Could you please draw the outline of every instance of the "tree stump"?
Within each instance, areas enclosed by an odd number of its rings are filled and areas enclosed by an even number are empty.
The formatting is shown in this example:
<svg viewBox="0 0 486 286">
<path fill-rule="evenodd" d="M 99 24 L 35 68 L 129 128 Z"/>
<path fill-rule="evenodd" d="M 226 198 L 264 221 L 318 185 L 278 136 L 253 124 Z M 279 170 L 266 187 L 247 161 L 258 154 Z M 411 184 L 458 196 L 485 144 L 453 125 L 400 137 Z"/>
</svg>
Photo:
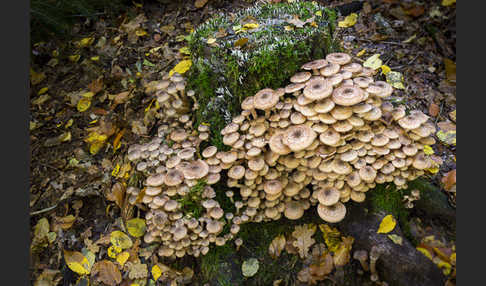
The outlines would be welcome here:
<svg viewBox="0 0 486 286">
<path fill-rule="evenodd" d="M 243 10 L 233 15 L 219 15 L 196 28 L 189 42 L 193 65 L 189 74 L 188 81 L 191 89 L 195 90 L 199 106 L 196 112 L 196 126 L 202 123 L 210 124 L 212 135 L 211 143 L 219 149 L 224 149 L 219 132 L 231 119 L 241 111 L 240 106 L 243 99 L 254 94 L 260 89 L 285 87 L 289 79 L 300 67 L 304 63 L 313 59 L 322 58 L 328 53 L 338 50 L 332 38 L 336 13 L 332 10 L 311 2 L 298 2 L 294 3 L 281 3 L 256 6 Z"/>
</svg>

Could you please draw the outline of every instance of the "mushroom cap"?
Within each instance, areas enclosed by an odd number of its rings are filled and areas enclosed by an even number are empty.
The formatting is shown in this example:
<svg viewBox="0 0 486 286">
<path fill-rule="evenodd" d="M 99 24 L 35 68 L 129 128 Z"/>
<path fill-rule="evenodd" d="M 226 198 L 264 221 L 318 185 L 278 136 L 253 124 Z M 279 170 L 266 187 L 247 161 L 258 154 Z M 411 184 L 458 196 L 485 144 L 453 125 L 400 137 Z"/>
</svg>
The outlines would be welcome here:
<svg viewBox="0 0 486 286">
<path fill-rule="evenodd" d="M 353 112 L 358 114 L 365 113 L 371 110 L 373 107 L 372 105 L 365 102 L 361 102 L 351 107 L 353 108 Z"/>
<path fill-rule="evenodd" d="M 353 129 L 353 125 L 347 120 L 341 120 L 333 124 L 332 125 L 333 129 L 338 132 L 342 133 L 347 132 Z"/>
<path fill-rule="evenodd" d="M 344 65 L 350 62 L 351 60 L 351 56 L 345 53 L 335 52 L 336 53 L 331 53 L 327 54 L 326 59 L 328 62 L 335 63 L 340 65 Z"/>
<path fill-rule="evenodd" d="M 340 69 L 340 65 L 335 63 L 330 63 L 330 62 L 319 70 L 321 75 L 326 77 L 330 77 L 338 73 Z M 342 74 L 340 77 L 342 82 Z M 336 78 L 335 81 L 337 81 Z"/>
<path fill-rule="evenodd" d="M 184 179 L 184 174 L 180 171 L 176 169 L 172 169 L 167 172 L 165 177 L 164 179 L 164 183 L 168 186 L 176 186 L 182 183 Z"/>
<path fill-rule="evenodd" d="M 317 136 L 317 134 L 312 128 L 307 125 L 302 124 L 300 125 L 295 125 L 287 129 L 282 138 L 282 142 L 286 145 L 293 151 L 298 151 L 303 150 L 309 147 Z"/>
<path fill-rule="evenodd" d="M 371 141 L 371 145 L 376 146 L 385 146 L 390 140 L 389 138 L 382 133 L 378 134 L 375 134 Z"/>
<path fill-rule="evenodd" d="M 204 158 L 208 158 L 213 156 L 215 155 L 217 151 L 217 147 L 213 146 L 209 146 L 207 147 L 203 150 L 202 155 Z"/>
<path fill-rule="evenodd" d="M 338 106 L 333 109 L 332 109 L 330 113 L 335 119 L 340 120 L 344 120 L 352 116 L 353 115 L 353 111 L 351 107 L 347 106 Z"/>
<path fill-rule="evenodd" d="M 283 143 L 284 133 L 285 132 L 278 132 L 276 133 L 270 137 L 269 144 L 271 151 L 275 153 L 280 155 L 284 155 L 288 154 L 293 151 L 288 147 L 288 146 Z"/>
<path fill-rule="evenodd" d="M 270 88 L 264 88 L 256 93 L 254 96 L 254 108 L 263 110 L 267 110 L 270 109 L 276 105 L 279 100 L 279 98 L 278 94 L 276 94 L 274 90 Z"/>
<path fill-rule="evenodd" d="M 318 206 L 317 210 L 320 217 L 325 221 L 331 223 L 335 223 L 340 221 L 345 218 L 346 213 L 346 209 L 344 204 L 340 202 L 338 202 L 335 204 L 330 206 L 326 206 L 319 203 Z"/>
<path fill-rule="evenodd" d="M 179 226 L 175 228 L 173 235 L 173 239 L 176 241 L 178 241 L 186 237 L 187 233 L 187 228 L 184 226 Z"/>
<path fill-rule="evenodd" d="M 300 218 L 302 217 L 304 213 L 304 209 L 301 203 L 297 201 L 291 200 L 285 203 L 285 205 L 284 216 L 288 218 L 289 219 L 295 220 Z"/>
<path fill-rule="evenodd" d="M 340 198 L 340 191 L 335 188 L 327 187 L 328 188 L 323 188 L 319 190 L 317 194 L 317 198 L 320 204 L 327 206 L 330 206 L 338 202 Z"/>
<path fill-rule="evenodd" d="M 350 164 L 339 159 L 335 159 L 332 163 L 332 168 L 333 172 L 334 172 L 341 175 L 346 175 L 352 172 L 353 169 Z"/>
<path fill-rule="evenodd" d="M 366 87 L 370 86 L 368 85 L 374 81 L 370 78 L 368 77 L 364 77 L 361 76 L 353 78 L 353 83 L 360 87 L 361 88 L 368 88 Z"/>
<path fill-rule="evenodd" d="M 319 59 L 309 62 L 306 63 L 301 66 L 301 69 L 308 70 L 316 70 L 321 68 L 328 64 L 328 60 L 327 62 L 325 59 Z"/>
<path fill-rule="evenodd" d="M 313 107 L 314 111 L 315 111 L 319 113 L 326 113 L 330 111 L 335 107 L 335 103 L 329 98 L 327 98 L 323 100 L 319 100 L 319 102 L 316 102 Z"/>
<path fill-rule="evenodd" d="M 255 108 L 254 105 L 254 97 L 252 96 L 248 96 L 242 101 L 241 106 L 242 110 L 251 110 Z"/>
<path fill-rule="evenodd" d="M 336 88 L 332 93 L 332 98 L 335 103 L 339 105 L 346 106 L 351 106 L 360 103 L 364 98 L 364 94 L 362 89 L 358 87 L 354 86 L 343 86 Z"/>
<path fill-rule="evenodd" d="M 160 187 L 156 187 L 150 186 L 145 189 L 145 194 L 151 196 L 155 196 L 161 193 L 162 192 L 162 188 Z"/>
<path fill-rule="evenodd" d="M 340 138 L 341 140 L 341 135 L 336 131 L 332 128 L 328 128 L 328 129 L 319 135 L 319 139 L 323 144 L 330 145 L 334 145 L 339 142 Z"/>
<path fill-rule="evenodd" d="M 350 199 L 356 202 L 362 202 L 366 199 L 366 195 L 365 192 L 356 191 L 352 190 L 350 194 Z"/>
<path fill-rule="evenodd" d="M 304 82 L 300 82 L 298 83 L 292 83 L 286 86 L 285 88 L 285 92 L 288 93 L 292 93 L 302 89 L 305 87 L 305 83 Z"/>
<path fill-rule="evenodd" d="M 343 80 L 343 75 L 339 73 L 335 73 L 328 77 L 327 78 L 327 79 L 331 84 L 333 87 L 339 85 L 344 79 Z M 324 75 L 325 75 L 326 72 L 321 69 L 321 74 Z"/>
<path fill-rule="evenodd" d="M 172 131 L 170 135 L 170 139 L 173 141 L 178 142 L 184 141 L 188 136 L 188 135 L 184 129 L 177 129 L 173 131 Z"/>
<path fill-rule="evenodd" d="M 206 228 L 209 234 L 213 233 L 217 233 L 221 231 L 222 229 L 222 223 L 217 220 L 211 220 L 207 223 Z"/>
<path fill-rule="evenodd" d="M 353 172 L 347 175 L 346 180 L 347 184 L 352 188 L 358 186 L 361 182 L 361 178 L 358 172 L 359 171 L 353 171 Z"/>
<path fill-rule="evenodd" d="M 345 64 L 347 65 L 342 66 L 341 70 L 343 71 L 347 71 L 353 73 L 351 74 L 356 74 L 361 72 L 363 68 L 361 64 L 353 62 L 354 63 Z"/>
<path fill-rule="evenodd" d="M 312 76 L 310 72 L 305 71 L 303 72 L 299 72 L 295 74 L 290 78 L 290 82 L 293 83 L 302 83 L 308 80 Z"/>
<path fill-rule="evenodd" d="M 222 135 L 231 134 L 229 133 L 237 132 L 239 128 L 239 125 L 237 123 L 231 122 L 222 129 L 220 133 Z"/>
<path fill-rule="evenodd" d="M 241 179 L 245 174 L 245 169 L 244 167 L 240 165 L 236 165 L 236 166 L 231 167 L 229 171 L 228 172 L 228 177 L 235 179 Z"/>
<path fill-rule="evenodd" d="M 177 156 L 184 160 L 188 160 L 193 158 L 194 154 L 196 151 L 196 149 L 192 147 L 188 147 L 183 149 L 182 149 L 177 152 Z"/>
<path fill-rule="evenodd" d="M 381 98 L 383 97 L 387 97 L 391 95 L 393 91 L 393 87 L 388 83 L 384 81 L 375 81 L 377 82 L 370 83 L 366 90 L 368 92 L 373 95 L 377 96 Z"/>
<path fill-rule="evenodd" d="M 207 163 L 204 161 L 200 159 L 199 159 L 195 161 L 192 161 L 183 168 L 182 171 L 186 179 L 198 179 L 202 178 L 207 175 L 209 171 L 209 167 Z"/>
<path fill-rule="evenodd" d="M 407 130 L 418 128 L 421 124 L 421 121 L 418 116 L 411 114 L 408 115 L 398 120 L 398 124 L 403 128 Z"/>
<path fill-rule="evenodd" d="M 359 169 L 359 175 L 361 179 L 367 182 L 373 182 L 376 177 L 377 174 L 375 169 L 372 167 L 367 165 Z"/>
<path fill-rule="evenodd" d="M 428 157 L 422 152 L 420 152 L 414 156 L 412 166 L 417 169 L 421 170 L 426 169 L 430 167 L 431 163 Z"/>
<path fill-rule="evenodd" d="M 270 195 L 274 195 L 278 194 L 282 191 L 283 187 L 283 185 L 281 181 L 279 180 L 266 180 L 264 184 L 264 192 Z"/>
<path fill-rule="evenodd" d="M 234 133 L 230 133 L 223 136 L 223 143 L 226 145 L 231 146 L 236 143 L 240 136 L 238 132 L 232 132 Z"/>
<path fill-rule="evenodd" d="M 303 91 L 304 96 L 309 99 L 313 100 L 317 100 L 322 99 L 327 97 L 332 94 L 333 89 L 331 84 L 325 78 L 318 76 L 320 77 L 315 77 L 310 79 L 306 84 L 306 86 Z"/>
<path fill-rule="evenodd" d="M 147 186 L 153 187 L 157 187 L 162 185 L 164 183 L 165 175 L 166 174 L 156 174 L 152 175 L 149 175 L 151 176 L 147 177 L 146 182 Z"/>
</svg>

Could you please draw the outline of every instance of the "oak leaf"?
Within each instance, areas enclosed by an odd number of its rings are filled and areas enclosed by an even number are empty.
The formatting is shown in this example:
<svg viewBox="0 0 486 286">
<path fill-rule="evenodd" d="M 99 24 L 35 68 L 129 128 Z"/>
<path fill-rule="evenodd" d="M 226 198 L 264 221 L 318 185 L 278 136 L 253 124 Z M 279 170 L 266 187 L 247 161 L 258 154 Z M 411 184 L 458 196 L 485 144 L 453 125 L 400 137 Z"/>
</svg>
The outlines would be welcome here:
<svg viewBox="0 0 486 286">
<path fill-rule="evenodd" d="M 296 226 L 294 231 L 291 235 L 297 239 L 293 242 L 293 246 L 294 246 L 298 249 L 298 253 L 300 257 L 300 258 L 304 259 L 305 258 L 309 255 L 309 249 L 315 242 L 315 241 L 312 237 L 314 234 L 316 230 L 316 225 L 314 224 L 305 224 L 300 226 Z"/>
<path fill-rule="evenodd" d="M 94 279 L 105 284 L 113 286 L 121 283 L 122 279 L 121 273 L 114 263 L 108 260 L 97 261 L 93 266 L 91 276 L 96 278 Z"/>
</svg>

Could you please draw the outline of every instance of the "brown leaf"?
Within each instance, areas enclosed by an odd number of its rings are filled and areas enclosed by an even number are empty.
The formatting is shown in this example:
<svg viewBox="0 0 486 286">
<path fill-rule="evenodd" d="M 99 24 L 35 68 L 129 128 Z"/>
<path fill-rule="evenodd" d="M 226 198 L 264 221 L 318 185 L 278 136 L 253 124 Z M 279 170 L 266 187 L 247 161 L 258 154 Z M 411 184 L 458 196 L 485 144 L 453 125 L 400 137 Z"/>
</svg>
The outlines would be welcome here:
<svg viewBox="0 0 486 286">
<path fill-rule="evenodd" d="M 441 180 L 444 185 L 444 189 L 446 190 L 450 190 L 456 183 L 456 169 L 454 169 L 445 174 L 443 178 Z"/>
<path fill-rule="evenodd" d="M 110 192 L 109 192 L 105 195 L 108 200 L 111 201 L 115 202 L 118 207 L 122 209 L 126 189 L 124 185 L 120 182 L 116 182 L 112 187 Z"/>
<path fill-rule="evenodd" d="M 60 228 L 64 230 L 66 230 L 72 227 L 76 219 L 76 217 L 72 215 L 67 215 L 69 216 L 61 217 L 55 217 L 54 220 L 52 227 L 53 232 L 57 232 L 59 229 Z"/>
<path fill-rule="evenodd" d="M 103 261 L 96 262 L 93 266 L 91 272 L 91 276 L 95 278 L 96 280 L 105 284 L 111 285 L 113 286 L 118 284 L 122 281 L 122 277 L 120 272 L 114 263 L 108 260 L 101 260 Z"/>
<path fill-rule="evenodd" d="M 443 60 L 444 62 L 446 75 L 446 79 L 450 82 L 452 83 L 456 83 L 456 63 L 449 59 L 445 58 Z"/>
<path fill-rule="evenodd" d="M 342 242 L 339 247 L 338 250 L 334 252 L 333 258 L 334 264 L 336 267 L 343 266 L 349 262 L 350 258 L 350 253 L 354 239 L 353 237 L 349 236 L 348 237 L 344 237 L 342 238 Z"/>
<path fill-rule="evenodd" d="M 124 103 L 129 99 L 130 91 L 127 91 L 119 93 L 115 95 L 114 94 L 113 100 L 114 104 L 119 104 Z"/>
<path fill-rule="evenodd" d="M 194 4 L 196 8 L 201 8 L 209 1 L 207 0 L 196 0 Z"/>
<path fill-rule="evenodd" d="M 102 90 L 103 88 L 103 78 L 101 75 L 98 79 L 94 80 L 89 84 L 88 85 L 88 89 L 95 94 Z"/>
<path fill-rule="evenodd" d="M 409 9 L 405 10 L 405 14 L 414 17 L 418 17 L 422 15 L 423 15 L 425 10 L 423 6 L 415 6 Z"/>
<path fill-rule="evenodd" d="M 448 120 L 444 121 L 442 121 L 437 123 L 437 125 L 439 128 L 441 130 L 445 132 L 450 131 L 455 131 L 456 129 L 456 125 L 450 121 Z"/>
<path fill-rule="evenodd" d="M 317 276 L 314 278 L 321 278 L 318 280 L 323 280 L 324 276 L 332 272 L 333 268 L 334 268 L 333 259 L 332 255 L 328 252 L 326 252 L 321 255 L 317 261 L 309 266 L 309 272 L 311 276 Z"/>
<path fill-rule="evenodd" d="M 283 249 L 285 248 L 286 242 L 285 236 L 282 233 L 274 238 L 270 244 L 269 249 L 269 253 L 272 258 L 275 259 L 279 257 Z"/>
<path fill-rule="evenodd" d="M 433 103 L 432 102 L 429 106 L 429 115 L 435 117 L 438 115 L 440 108 L 437 104 Z"/>
<path fill-rule="evenodd" d="M 305 224 L 301 226 L 296 226 L 294 231 L 291 235 L 297 239 L 293 242 L 293 246 L 295 246 L 298 250 L 299 257 L 303 259 L 309 256 L 309 249 L 315 242 L 315 241 L 312 237 L 316 230 L 316 225 L 312 224 Z"/>
</svg>

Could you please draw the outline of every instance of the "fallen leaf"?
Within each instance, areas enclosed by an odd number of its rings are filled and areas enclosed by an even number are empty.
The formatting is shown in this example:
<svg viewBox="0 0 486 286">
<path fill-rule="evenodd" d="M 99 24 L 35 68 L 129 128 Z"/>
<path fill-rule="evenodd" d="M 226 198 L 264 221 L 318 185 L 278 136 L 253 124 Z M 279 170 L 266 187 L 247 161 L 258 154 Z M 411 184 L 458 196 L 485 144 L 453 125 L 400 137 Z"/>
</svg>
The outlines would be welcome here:
<svg viewBox="0 0 486 286">
<path fill-rule="evenodd" d="M 47 92 L 49 88 L 48 87 L 44 87 L 42 88 L 38 91 L 38 95 L 41 95 Z"/>
<path fill-rule="evenodd" d="M 441 5 L 444 6 L 449 6 L 456 3 L 456 0 L 442 0 Z"/>
<path fill-rule="evenodd" d="M 131 279 L 137 279 L 146 278 L 148 275 L 148 271 L 147 264 L 143 264 L 140 262 L 131 263 L 133 262 L 127 262 L 128 268 L 128 277 Z"/>
<path fill-rule="evenodd" d="M 214 44 L 216 41 L 216 39 L 214 38 L 208 38 L 207 43 L 208 44 Z"/>
<path fill-rule="evenodd" d="M 424 14 L 425 8 L 424 10 L 424 6 L 415 6 L 409 9 L 405 10 L 405 14 L 414 17 L 418 17 Z"/>
<path fill-rule="evenodd" d="M 32 85 L 36 85 L 42 82 L 45 78 L 46 77 L 44 73 L 42 72 L 39 73 L 35 72 L 31 67 L 30 72 L 30 81 Z"/>
<path fill-rule="evenodd" d="M 453 111 L 449 113 L 449 115 L 450 119 L 454 121 L 455 123 L 456 121 L 456 109 L 453 110 Z"/>
<path fill-rule="evenodd" d="M 355 55 L 357 56 L 358 57 L 359 57 L 363 55 L 366 51 L 366 47 L 365 49 L 363 49 Z"/>
<path fill-rule="evenodd" d="M 33 286 L 54 286 L 59 284 L 59 282 L 63 277 L 64 276 L 60 275 L 62 273 L 58 270 L 46 269 L 44 269 L 42 273 L 37 277 L 35 282 L 34 282 Z"/>
<path fill-rule="evenodd" d="M 198 8 L 198 9 L 203 7 L 208 1 L 209 0 L 196 0 L 194 4 L 195 7 Z"/>
<path fill-rule="evenodd" d="M 87 110 L 90 106 L 91 105 L 91 101 L 90 98 L 89 98 L 84 97 L 80 99 L 77 104 L 77 109 L 79 112 L 83 112 Z"/>
<path fill-rule="evenodd" d="M 39 219 L 37 223 L 34 228 L 34 236 L 31 243 L 31 249 L 35 249 L 39 247 L 46 247 L 48 244 L 47 236 L 49 232 L 50 226 L 48 219 L 44 217 L 44 218 Z"/>
<path fill-rule="evenodd" d="M 76 219 L 76 217 L 72 215 L 67 215 L 69 216 L 61 217 L 55 217 L 52 228 L 56 233 L 59 228 L 61 229 L 66 230 L 67 230 L 72 227 Z"/>
<path fill-rule="evenodd" d="M 341 242 L 341 235 L 337 228 L 330 227 L 329 225 L 325 224 L 320 224 L 319 227 L 321 231 L 323 234 L 324 241 L 326 245 L 330 252 L 334 252 L 337 251 Z"/>
<path fill-rule="evenodd" d="M 403 75 L 399 72 L 393 71 L 389 71 L 386 75 L 386 82 L 387 82 L 393 86 L 394 88 L 401 89 L 405 89 L 404 85 L 403 84 Z"/>
<path fill-rule="evenodd" d="M 72 55 L 67 58 L 70 60 L 70 61 L 75 63 L 79 61 L 80 57 L 80 55 Z"/>
<path fill-rule="evenodd" d="M 124 127 L 115 137 L 113 141 L 113 151 L 116 152 L 121 146 L 121 139 L 123 136 L 126 130 Z"/>
<path fill-rule="evenodd" d="M 107 200 L 115 202 L 118 207 L 121 208 L 123 207 L 123 203 L 125 195 L 126 188 L 125 187 L 122 183 L 118 182 L 117 182 L 111 187 L 111 191 L 105 194 Z"/>
<path fill-rule="evenodd" d="M 239 39 L 234 42 L 234 46 L 237 47 L 241 47 L 247 43 L 248 42 L 248 38 L 241 38 Z"/>
<path fill-rule="evenodd" d="M 445 174 L 441 181 L 444 185 L 444 189 L 447 190 L 451 190 L 454 185 L 456 185 L 456 169 L 454 169 Z"/>
<path fill-rule="evenodd" d="M 395 227 L 396 225 L 396 221 L 393 217 L 392 215 L 386 215 L 382 220 L 379 227 L 377 231 L 377 233 L 388 233 L 392 231 Z"/>
<path fill-rule="evenodd" d="M 356 24 L 358 18 L 358 14 L 354 13 L 352 13 L 345 17 L 346 18 L 342 21 L 339 21 L 338 24 L 339 27 L 345 28 L 350 27 Z"/>
<path fill-rule="evenodd" d="M 354 238 L 350 236 L 342 237 L 342 241 L 339 245 L 338 249 L 334 252 L 333 257 L 333 261 L 335 266 L 338 267 L 346 265 L 349 261 L 351 257 L 350 254 L 354 240 Z"/>
<path fill-rule="evenodd" d="M 375 70 L 381 67 L 382 65 L 382 60 L 378 57 L 380 57 L 380 54 L 375 54 L 371 56 L 363 63 L 364 68 L 365 67 L 367 67 L 372 69 Z"/>
<path fill-rule="evenodd" d="M 124 103 L 128 101 L 130 93 L 132 93 L 129 91 L 125 91 L 114 95 L 113 98 L 113 103 L 116 105 Z"/>
<path fill-rule="evenodd" d="M 120 272 L 114 263 L 108 260 L 101 260 L 103 261 L 96 262 L 93 266 L 92 272 L 91 276 L 95 278 L 97 281 L 113 286 L 118 284 L 122 282 L 122 277 Z"/>
<path fill-rule="evenodd" d="M 77 42 L 78 46 L 81 48 L 90 46 L 94 41 L 94 38 L 92 37 L 87 37 L 85 38 L 84 38 Z"/>
<path fill-rule="evenodd" d="M 94 80 L 89 84 L 88 83 L 88 88 L 91 92 L 95 94 L 102 90 L 103 88 L 103 77 L 99 77 L 98 79 Z"/>
<path fill-rule="evenodd" d="M 124 251 L 120 253 L 116 256 L 116 261 L 123 267 L 125 263 L 128 259 L 130 255 L 129 252 L 125 251 Z"/>
<path fill-rule="evenodd" d="M 437 138 L 442 142 L 447 145 L 456 145 L 456 132 L 457 131 L 453 130 L 448 131 L 440 130 L 436 133 Z"/>
<path fill-rule="evenodd" d="M 259 24 L 257 23 L 248 23 L 243 25 L 243 29 L 255 29 L 259 27 Z"/>
<path fill-rule="evenodd" d="M 285 248 L 286 242 L 285 236 L 282 234 L 280 234 L 273 239 L 269 246 L 269 253 L 272 258 L 275 259 L 279 257 L 283 249 Z"/>
<path fill-rule="evenodd" d="M 430 155 L 434 154 L 434 151 L 431 146 L 427 145 L 424 145 L 423 147 L 423 151 L 426 155 Z"/>
<path fill-rule="evenodd" d="M 154 280 L 157 281 L 160 276 L 162 275 L 162 271 L 158 265 L 157 264 L 153 266 L 151 272 Z"/>
<path fill-rule="evenodd" d="M 385 65 L 381 65 L 380 67 L 381 69 L 381 73 L 385 75 L 387 75 L 390 71 L 391 73 L 391 68 L 389 66 Z"/>
<path fill-rule="evenodd" d="M 126 227 L 129 234 L 135 237 L 141 237 L 145 234 L 146 228 L 146 223 L 144 219 L 138 218 L 134 218 L 129 220 L 126 222 Z"/>
<path fill-rule="evenodd" d="M 88 260 L 81 252 L 75 251 L 70 251 L 64 250 L 64 258 L 67 265 L 71 270 L 81 275 L 89 274 L 91 269 L 92 265 L 90 265 Z"/>
<path fill-rule="evenodd" d="M 423 254 L 428 258 L 431 260 L 433 259 L 431 254 L 426 248 L 420 247 L 416 247 L 417 250 Z"/>
<path fill-rule="evenodd" d="M 440 110 L 440 109 L 439 105 L 435 104 L 436 103 L 431 103 L 429 106 L 429 115 L 433 117 L 436 117 L 438 114 Z"/>
<path fill-rule="evenodd" d="M 259 261 L 255 258 L 251 258 L 246 260 L 242 263 L 242 272 L 243 276 L 247 277 L 251 277 L 255 275 L 257 272 L 259 268 Z"/>
<path fill-rule="evenodd" d="M 299 225 L 295 226 L 295 230 L 292 232 L 292 236 L 296 239 L 293 244 L 298 250 L 299 257 L 303 259 L 309 256 L 309 248 L 316 242 L 312 237 L 316 230 L 316 225 L 312 224 L 305 224 L 303 225 Z"/>
<path fill-rule="evenodd" d="M 126 249 L 131 247 L 133 244 L 129 236 L 124 233 L 120 231 L 112 231 L 110 235 L 110 241 L 113 245 L 122 249 Z"/>
<path fill-rule="evenodd" d="M 446 78 L 449 82 L 454 83 L 456 83 L 456 62 L 455 64 L 452 60 L 445 58 L 443 60 L 445 66 Z"/>
<path fill-rule="evenodd" d="M 174 68 L 169 71 L 169 76 L 172 76 L 174 72 L 176 72 L 180 74 L 184 74 L 187 70 L 188 71 L 192 64 L 192 61 L 190 60 L 182 60 L 184 61 L 180 61 Z"/>
<path fill-rule="evenodd" d="M 401 236 L 394 234 L 391 234 L 387 235 L 389 239 L 393 241 L 396 244 L 401 245 L 403 244 L 403 240 Z"/>
</svg>

